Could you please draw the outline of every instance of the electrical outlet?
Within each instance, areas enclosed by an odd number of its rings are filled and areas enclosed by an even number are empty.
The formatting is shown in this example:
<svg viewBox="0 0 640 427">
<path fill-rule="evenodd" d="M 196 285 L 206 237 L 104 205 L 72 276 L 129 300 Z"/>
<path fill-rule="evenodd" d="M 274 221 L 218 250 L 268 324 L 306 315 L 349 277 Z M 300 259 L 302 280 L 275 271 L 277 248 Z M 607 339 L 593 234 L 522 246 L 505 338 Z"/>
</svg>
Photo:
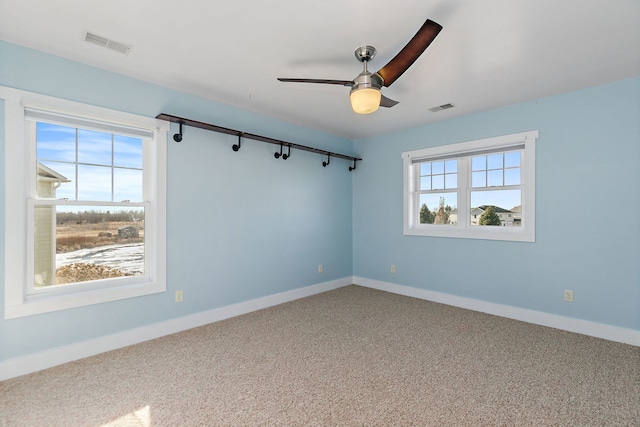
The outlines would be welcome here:
<svg viewBox="0 0 640 427">
<path fill-rule="evenodd" d="M 183 291 L 181 290 L 179 290 L 175 292 L 175 302 L 178 303 L 183 301 Z"/>
<path fill-rule="evenodd" d="M 396 267 L 395 265 L 391 265 L 390 269 L 391 273 L 396 273 Z"/>
<path fill-rule="evenodd" d="M 567 302 L 574 302 L 574 298 L 573 291 L 571 290 L 565 290 L 564 293 L 564 301 Z"/>
<path fill-rule="evenodd" d="M 324 265 L 320 264 L 318 266 L 318 273 L 323 273 L 323 266 Z"/>
</svg>

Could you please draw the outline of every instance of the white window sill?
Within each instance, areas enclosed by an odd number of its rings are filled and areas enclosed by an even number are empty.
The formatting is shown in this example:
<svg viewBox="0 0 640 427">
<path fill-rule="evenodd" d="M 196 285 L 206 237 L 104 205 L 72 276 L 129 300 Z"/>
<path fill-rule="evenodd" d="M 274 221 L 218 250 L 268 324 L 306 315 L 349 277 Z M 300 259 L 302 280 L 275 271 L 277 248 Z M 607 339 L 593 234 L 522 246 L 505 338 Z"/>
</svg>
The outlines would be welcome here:
<svg viewBox="0 0 640 427">
<path fill-rule="evenodd" d="M 21 304 L 9 305 L 5 306 L 5 319 L 10 319 L 85 306 L 158 293 L 165 292 L 166 287 L 164 283 L 160 282 L 147 282 L 122 286 L 114 288 L 93 289 L 82 292 L 77 292 L 64 294 L 58 293 L 27 296 Z"/>
<path fill-rule="evenodd" d="M 479 226 L 469 227 L 464 227 L 448 225 L 444 226 L 432 225 L 418 226 L 412 228 L 408 227 L 404 229 L 404 235 L 453 238 L 474 239 L 511 241 L 526 242 L 535 242 L 535 234 L 527 231 L 522 227 Z"/>
</svg>

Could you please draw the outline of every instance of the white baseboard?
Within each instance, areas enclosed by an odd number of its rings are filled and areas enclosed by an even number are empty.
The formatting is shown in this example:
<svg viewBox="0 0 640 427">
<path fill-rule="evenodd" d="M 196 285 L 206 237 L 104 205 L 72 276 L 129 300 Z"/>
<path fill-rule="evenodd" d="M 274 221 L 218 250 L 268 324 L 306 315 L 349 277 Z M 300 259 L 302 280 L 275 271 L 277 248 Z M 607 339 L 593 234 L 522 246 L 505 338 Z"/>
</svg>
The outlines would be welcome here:
<svg viewBox="0 0 640 427">
<path fill-rule="evenodd" d="M 175 333 L 273 306 L 353 284 L 353 277 L 349 276 L 344 278 L 309 286 L 211 310 L 132 329 L 117 333 L 10 359 L 0 362 L 0 381 L 16 377 L 80 359 Z"/>
<path fill-rule="evenodd" d="M 40 352 L 15 358 L 0 362 L 0 381 L 16 377 L 80 359 L 186 330 L 284 303 L 353 284 L 398 294 L 531 323 L 632 345 L 640 347 L 640 331 L 535 311 L 401 285 L 359 277 L 343 278 L 215 309 L 157 323 Z"/>
<path fill-rule="evenodd" d="M 358 285 L 402 295 L 440 303 L 448 305 L 503 317 L 558 329 L 636 346 L 640 346 L 640 331 L 578 319 L 531 310 L 473 299 L 386 282 L 360 277 L 353 277 L 354 283 Z"/>
</svg>

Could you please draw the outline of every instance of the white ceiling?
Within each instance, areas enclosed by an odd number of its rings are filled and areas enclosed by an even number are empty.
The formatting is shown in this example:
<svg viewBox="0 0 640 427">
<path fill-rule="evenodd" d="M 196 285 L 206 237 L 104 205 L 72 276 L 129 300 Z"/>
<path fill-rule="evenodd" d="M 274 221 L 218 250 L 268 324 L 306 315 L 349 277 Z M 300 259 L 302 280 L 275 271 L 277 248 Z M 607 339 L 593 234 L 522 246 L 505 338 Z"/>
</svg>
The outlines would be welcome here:
<svg viewBox="0 0 640 427">
<path fill-rule="evenodd" d="M 350 139 L 356 139 L 640 75 L 640 0 L 345 0 L 111 0 L 102 2 L 83 0 L 0 0 L 0 39 L 187 92 Z M 401 104 L 363 117 L 350 111 L 347 87 L 277 82 L 276 77 L 353 79 L 362 69 L 352 52 L 363 43 L 377 47 L 378 53 L 368 68 L 374 72 L 383 66 L 405 45 L 428 17 L 445 27 L 430 47 L 400 79 L 382 92 Z M 133 46 L 129 54 L 125 55 L 82 41 L 85 30 Z M 451 102 L 457 107 L 432 114 L 428 108 Z"/>
</svg>

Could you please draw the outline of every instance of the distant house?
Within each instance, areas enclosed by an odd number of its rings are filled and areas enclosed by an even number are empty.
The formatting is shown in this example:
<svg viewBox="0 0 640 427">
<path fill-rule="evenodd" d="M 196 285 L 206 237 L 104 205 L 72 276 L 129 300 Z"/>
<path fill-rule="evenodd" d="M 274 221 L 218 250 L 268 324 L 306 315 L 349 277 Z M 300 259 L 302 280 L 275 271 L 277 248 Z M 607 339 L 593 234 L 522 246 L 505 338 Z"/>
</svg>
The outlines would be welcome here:
<svg viewBox="0 0 640 427">
<path fill-rule="evenodd" d="M 458 212 L 457 208 L 455 208 L 451 210 L 449 214 L 449 224 L 456 225 L 458 224 Z"/>
<path fill-rule="evenodd" d="M 38 198 L 55 198 L 56 194 L 56 189 L 63 183 L 72 182 L 62 175 L 46 166 L 38 162 L 37 165 L 37 192 Z"/>
<path fill-rule="evenodd" d="M 34 262 L 35 282 L 35 286 L 46 286 L 55 284 L 55 242 L 56 210 L 55 206 L 40 205 L 35 211 L 34 215 L 35 231 L 37 235 L 35 240 L 36 244 L 34 251 L 35 258 Z M 57 189 L 61 184 L 71 182 L 67 178 L 46 166 L 38 162 L 37 165 L 37 194 L 39 199 L 55 199 Z"/>
<path fill-rule="evenodd" d="M 519 215 L 518 221 L 514 221 L 516 218 L 513 211 L 509 210 L 496 206 L 491 206 L 500 218 L 501 224 L 503 226 L 509 226 L 520 225 L 521 211 Z M 478 225 L 481 216 L 490 205 L 482 205 L 471 209 L 471 225 Z"/>
<path fill-rule="evenodd" d="M 511 210 L 513 214 L 513 225 L 516 226 L 520 226 L 522 223 L 522 207 L 523 206 L 519 205 L 511 209 Z"/>
<path fill-rule="evenodd" d="M 124 226 L 118 229 L 118 236 L 124 238 L 135 238 L 139 237 L 139 228 L 134 226 L 128 225 L 129 226 Z"/>
</svg>

